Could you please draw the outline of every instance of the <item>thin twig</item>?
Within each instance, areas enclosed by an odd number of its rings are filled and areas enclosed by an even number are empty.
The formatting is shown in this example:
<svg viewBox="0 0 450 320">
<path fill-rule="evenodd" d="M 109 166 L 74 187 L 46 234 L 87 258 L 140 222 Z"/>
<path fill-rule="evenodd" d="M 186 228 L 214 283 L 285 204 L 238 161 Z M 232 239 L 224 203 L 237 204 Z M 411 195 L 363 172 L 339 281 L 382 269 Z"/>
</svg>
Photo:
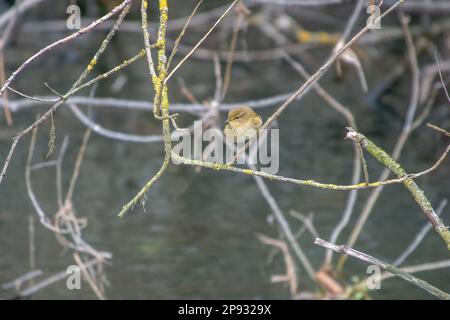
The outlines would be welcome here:
<svg viewBox="0 0 450 320">
<path fill-rule="evenodd" d="M 23 70 L 35 60 L 44 54 L 48 52 L 58 46 L 64 44 L 81 36 L 91 31 L 106 20 L 129 5 L 133 0 L 124 0 L 121 4 L 105 15 L 87 26 L 72 34 L 71 35 L 57 41 L 42 49 L 38 52 L 26 60 L 19 68 L 15 70 L 0 89 L 0 97 L 10 84 L 17 76 Z"/>
<path fill-rule="evenodd" d="M 280 240 L 271 238 L 264 235 L 258 234 L 257 237 L 262 243 L 275 247 L 282 251 L 285 263 L 286 269 L 286 275 L 277 275 L 272 276 L 272 282 L 288 282 L 289 284 L 291 296 L 293 297 L 297 294 L 298 286 L 297 276 L 296 274 L 295 265 L 289 251 L 288 247 L 286 243 Z"/>
<path fill-rule="evenodd" d="M 272 122 L 279 117 L 284 110 L 294 101 L 303 97 L 304 94 L 308 92 L 307 89 L 321 78 L 336 60 L 349 48 L 361 38 L 364 34 L 370 30 L 369 26 L 366 26 L 359 32 L 349 41 L 333 54 L 311 77 L 300 86 L 298 90 L 293 93 L 269 118 L 265 121 L 260 130 L 267 129 Z M 378 22 L 379 21 L 391 12 L 403 2 L 402 0 L 398 1 L 381 15 L 380 17 L 376 18 L 374 22 Z M 232 161 L 228 162 L 230 164 L 234 163 L 239 156 L 249 147 L 250 143 L 249 142 L 238 151 Z"/>
<path fill-rule="evenodd" d="M 65 96 L 57 102 L 43 115 L 27 128 L 18 133 L 14 138 L 8 155 L 5 161 L 0 177 L 0 185 L 6 173 L 6 172 L 13 154 L 20 139 L 31 132 L 31 131 L 42 123 L 66 101 L 72 95 L 77 91 L 76 87 L 86 87 L 86 85 L 80 86 L 95 66 L 99 57 L 103 54 L 110 42 L 110 41 L 119 28 L 129 10 L 130 6 L 128 3 L 133 0 L 125 0 L 121 5 L 117 7 L 107 15 L 101 18 L 91 25 L 98 25 L 98 21 L 104 21 L 104 17 L 109 17 L 110 13 L 118 11 L 117 8 L 121 8 L 122 11 L 113 27 L 112 28 L 90 62 Z M 89 85 L 95 84 L 95 83 L 102 78 L 97 78 L 90 81 Z M 24 69 L 25 63 L 15 71 Z M 89 26 L 80 30 L 90 31 Z M 10 82 L 15 78 L 14 73 L 10 78 Z M 8 87 L 9 83 L 5 83 L 4 88 Z M 123 63 L 126 64 L 130 62 L 126 61 Z M 46 49 L 42 49 L 41 52 Z M 37 57 L 39 53 L 35 55 Z"/>
<path fill-rule="evenodd" d="M 369 177 L 366 160 L 365 159 L 362 147 L 361 146 L 358 142 L 356 145 L 356 146 L 358 150 L 359 157 L 361 165 L 361 166 L 363 169 L 365 181 L 366 184 L 369 184 Z"/>
<path fill-rule="evenodd" d="M 167 71 L 170 68 L 172 61 L 177 52 L 178 48 L 179 45 L 192 19 L 203 2 L 205 0 L 200 0 L 188 18 L 182 30 L 177 38 L 175 42 L 171 53 L 168 60 L 167 67 L 166 65 Z"/>
<path fill-rule="evenodd" d="M 184 63 L 195 51 L 206 39 L 223 19 L 239 0 L 234 0 L 231 4 L 222 15 L 214 24 L 208 31 L 197 43 L 190 51 L 173 69 L 170 73 L 169 73 L 164 82 L 167 83 L 167 82 L 172 76 Z"/>
<path fill-rule="evenodd" d="M 427 282 L 417 278 L 406 272 L 392 265 L 386 263 L 380 260 L 361 252 L 344 245 L 336 245 L 327 241 L 317 238 L 314 243 L 321 246 L 332 250 L 339 253 L 349 255 L 358 259 L 369 263 L 378 266 L 383 269 L 394 274 L 399 277 L 428 292 L 436 297 L 440 299 L 449 300 L 450 296 L 449 294 L 433 286 Z"/>
<path fill-rule="evenodd" d="M 411 95 L 404 123 L 400 134 L 393 149 L 391 156 L 394 161 L 398 160 L 405 144 L 413 130 L 418 127 L 413 123 L 420 97 L 420 72 L 418 64 L 416 50 L 414 45 L 410 28 L 404 15 L 399 16 L 403 27 L 403 32 L 405 39 L 410 66 L 412 72 L 411 83 Z M 346 243 L 351 247 L 355 244 L 379 197 L 384 187 L 373 189 L 365 205 Z M 389 168 L 385 168 L 378 178 L 378 181 L 385 181 L 389 176 L 390 172 Z M 346 260 L 346 256 L 341 256 L 336 267 L 338 271 L 342 270 Z"/>
<path fill-rule="evenodd" d="M 244 9 L 238 10 L 237 19 L 236 24 L 235 22 L 229 49 L 229 53 L 227 63 L 225 70 L 221 96 L 219 102 L 224 100 L 229 88 L 231 77 L 231 73 L 233 65 L 235 54 L 239 33 L 245 20 L 245 13 L 241 11 L 245 10 Z M 241 3 L 237 6 L 243 6 Z"/>
<path fill-rule="evenodd" d="M 67 270 L 64 270 L 60 272 L 41 281 L 37 283 L 33 286 L 23 290 L 18 293 L 19 298 L 20 297 L 25 297 L 30 296 L 48 286 L 56 282 L 63 280 L 67 278 Z M 86 268 L 88 268 L 97 264 L 101 262 L 100 261 L 96 259 L 92 259 L 84 264 Z"/>
<path fill-rule="evenodd" d="M 81 258 L 78 253 L 74 253 L 73 255 L 74 259 L 80 268 L 86 280 L 95 294 L 99 300 L 104 300 L 106 299 L 103 293 L 99 288 L 92 277 L 91 276 L 88 271 L 88 268 Z"/>
<path fill-rule="evenodd" d="M 447 131 L 437 126 L 430 123 L 427 123 L 427 126 L 449 137 L 450 137 L 450 132 Z"/>
</svg>

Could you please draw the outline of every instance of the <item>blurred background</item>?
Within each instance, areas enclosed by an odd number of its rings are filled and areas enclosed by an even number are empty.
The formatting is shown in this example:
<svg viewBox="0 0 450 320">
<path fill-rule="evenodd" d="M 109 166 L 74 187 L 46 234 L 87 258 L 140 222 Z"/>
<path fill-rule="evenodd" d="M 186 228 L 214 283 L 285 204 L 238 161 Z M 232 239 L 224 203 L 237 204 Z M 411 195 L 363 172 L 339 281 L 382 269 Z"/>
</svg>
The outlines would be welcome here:
<svg viewBox="0 0 450 320">
<path fill-rule="evenodd" d="M 323 293 L 309 278 L 295 256 L 298 290 L 293 297 L 288 283 L 271 283 L 272 275 L 285 273 L 283 253 L 259 241 L 256 233 L 279 239 L 280 230 L 267 203 L 251 176 L 172 165 L 150 190 L 145 211 L 138 205 L 123 220 L 117 217 L 118 212 L 159 168 L 163 159 L 163 142 L 141 143 L 117 141 L 93 132 L 87 144 L 73 198 L 77 216 L 87 219 L 82 238 L 97 250 L 110 252 L 112 257 L 97 274 L 99 283 L 105 284 L 104 297 L 112 299 L 288 299 L 308 292 Z M 240 17 L 234 61 L 231 68 L 229 89 L 222 104 L 243 103 L 285 95 L 296 90 L 305 80 L 277 49 L 282 49 L 312 74 L 327 60 L 359 1 L 332 1 L 327 5 L 302 5 L 300 1 L 242 1 L 248 11 L 232 10 L 200 48 L 169 81 L 169 97 L 172 104 L 209 104 L 215 92 L 214 56 L 219 57 L 222 73 L 226 70 L 230 45 Z M 413 75 L 398 9 L 383 20 L 381 29 L 368 32 L 352 49 L 359 63 L 343 61 L 341 74 L 333 65 L 320 82 L 322 87 L 353 114 L 359 130 L 391 154 L 401 132 L 412 94 Z M 410 17 L 410 27 L 420 72 L 420 89 L 416 117 L 424 114 L 424 120 L 408 137 L 399 160 L 407 172 L 418 172 L 433 166 L 450 140 L 424 125 L 428 121 L 448 130 L 450 126 L 450 105 L 440 84 L 435 56 L 439 57 L 445 83 L 450 70 L 450 7 L 446 1 L 407 1 L 402 11 Z M 344 139 L 348 122 L 311 89 L 303 99 L 293 102 L 275 123 L 280 130 L 280 175 L 339 184 L 351 184 L 354 161 L 353 144 Z M 63 247 L 52 232 L 40 224 L 27 192 L 25 174 L 30 135 L 20 141 L 0 189 L 0 285 L 7 283 L 36 268 L 43 273 L 32 280 L 36 283 L 75 264 L 71 250 Z M 82 27 L 111 10 L 113 1 L 60 1 L 42 0 L 19 15 L 2 53 L 6 78 L 29 57 L 47 45 L 73 32 L 66 28 L 67 6 L 74 3 L 81 8 Z M 388 185 L 381 194 L 360 236 L 353 247 L 387 262 L 392 262 L 401 254 L 427 222 L 420 209 L 403 185 Z M 87 65 L 110 28 L 109 24 L 51 51 L 29 66 L 10 86 L 31 96 L 53 96 L 44 83 L 59 92 L 67 92 Z M 285 183 L 266 181 L 268 188 L 295 233 L 302 228 L 303 222 L 288 213 L 293 210 L 311 218 L 319 236 L 326 240 L 340 220 L 348 200 L 349 192 L 316 189 Z M 56 160 L 67 136 L 67 148 L 61 165 L 63 189 L 67 189 L 86 127 L 65 104 L 53 115 L 56 131 L 55 152 L 47 159 L 51 122 L 47 121 L 39 127 L 32 164 Z M 95 107 L 79 104 L 81 109 L 104 128 L 135 135 L 157 135 L 161 133 L 160 123 L 154 120 L 150 109 Z M 98 84 L 94 96 L 151 103 L 154 95 L 144 58 Z M 143 47 L 139 1 L 134 1 L 130 14 L 93 71 L 95 75 L 105 72 L 136 54 Z M 9 126 L 3 111 L 0 117 L 0 157 L 4 162 L 13 137 L 52 105 L 38 102 L 26 104 L 26 99 L 9 90 L 8 95 L 13 123 Z M 231 1 L 207 0 L 200 7 L 185 35 L 172 66 L 176 65 L 209 29 Z M 32 186 L 41 206 L 51 219 L 58 210 L 55 167 L 47 167 L 31 171 Z M 450 197 L 450 164 L 447 158 L 436 171 L 417 180 L 435 207 Z M 448 259 L 448 252 L 439 236 L 432 230 L 401 266 L 414 265 Z M 401 279 L 383 280 L 381 289 L 369 292 L 370 297 L 378 299 L 428 299 L 433 297 Z M 65 281 L 58 281 L 32 294 L 31 299 L 96 299 L 96 293 L 83 281 L 81 290 L 67 290 Z M 169 49 L 198 1 L 170 1 Z M 315 269 L 321 269 L 326 250 L 314 244 L 314 237 L 306 231 L 296 239 Z M 366 264 L 350 257 L 337 279 L 344 287 L 367 277 Z M 371 193 L 371 189 L 358 191 L 351 218 L 336 242 L 345 243 Z M 419 277 L 446 291 L 450 291 L 450 269 L 443 269 L 419 273 Z M 364 28 L 367 18 L 368 1 L 358 13 L 351 35 Z M 13 1 L 1 0 L 0 5 L 0 30 L 5 30 L 8 20 L 1 20 L 13 7 Z M 375 181 L 384 168 L 372 158 L 366 155 L 371 180 Z M 254 109 L 266 120 L 285 99 Z M 196 114 L 180 113 L 179 126 L 189 126 L 196 118 Z M 3 286 L 0 297 L 11 298 L 18 293 Z M 226 118 L 226 109 L 214 120 L 221 129 Z M 157 21 L 155 1 L 151 1 L 151 21 Z M 450 224 L 449 208 L 444 208 L 441 219 Z M 269 24 L 280 34 L 271 36 L 264 26 Z M 77 93 L 78 97 L 91 95 L 92 91 L 86 89 Z M 361 69 L 367 82 L 367 93 L 362 86 Z M 385 1 L 381 10 L 387 9 L 395 1 Z M 33 284 L 25 281 L 19 291 Z M 339 255 L 333 255 L 334 266 Z"/>
</svg>

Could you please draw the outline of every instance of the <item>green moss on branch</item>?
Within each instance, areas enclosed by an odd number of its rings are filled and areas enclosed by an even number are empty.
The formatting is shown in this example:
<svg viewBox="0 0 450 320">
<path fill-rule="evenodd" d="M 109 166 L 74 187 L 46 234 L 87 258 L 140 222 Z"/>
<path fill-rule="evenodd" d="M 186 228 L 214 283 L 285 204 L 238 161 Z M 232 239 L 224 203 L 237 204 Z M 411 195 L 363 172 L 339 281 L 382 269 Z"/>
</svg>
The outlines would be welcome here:
<svg viewBox="0 0 450 320">
<path fill-rule="evenodd" d="M 377 160 L 397 176 L 398 178 L 403 179 L 402 184 L 409 190 L 413 197 L 420 207 L 427 218 L 434 227 L 436 231 L 444 241 L 446 244 L 448 249 L 450 250 L 450 232 L 439 217 L 435 212 L 430 202 L 421 188 L 407 175 L 406 171 L 383 150 L 362 134 L 355 131 L 350 127 L 346 137 L 359 144 Z"/>
</svg>

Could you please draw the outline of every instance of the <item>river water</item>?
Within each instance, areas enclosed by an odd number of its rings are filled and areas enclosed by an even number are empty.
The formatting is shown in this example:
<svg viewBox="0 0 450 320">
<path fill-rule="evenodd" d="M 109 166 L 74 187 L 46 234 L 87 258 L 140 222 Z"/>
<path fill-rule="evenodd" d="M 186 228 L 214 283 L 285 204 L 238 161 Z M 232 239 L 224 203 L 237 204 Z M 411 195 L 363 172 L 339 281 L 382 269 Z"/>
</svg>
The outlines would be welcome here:
<svg viewBox="0 0 450 320">
<path fill-rule="evenodd" d="M 84 238 L 96 248 L 113 253 L 112 263 L 104 269 L 111 286 L 105 291 L 108 298 L 168 299 L 289 298 L 289 288 L 283 283 L 270 284 L 270 276 L 284 272 L 282 256 L 258 241 L 256 234 L 278 237 L 278 229 L 271 219 L 271 211 L 251 177 L 237 174 L 204 170 L 197 172 L 192 168 L 172 165 L 150 191 L 145 212 L 137 206 L 124 220 L 116 217 L 118 211 L 158 169 L 163 159 L 163 143 L 142 144 L 118 142 L 93 134 L 89 142 L 74 196 L 74 204 L 78 214 L 89 219 Z M 294 102 L 277 120 L 280 131 L 280 175 L 343 184 L 350 184 L 353 162 L 353 146 L 344 139 L 347 123 L 312 91 L 303 100 Z M 48 276 L 66 269 L 73 261 L 71 252 L 64 252 L 51 232 L 39 225 L 26 191 L 24 170 L 28 151 L 29 136 L 20 142 L 0 191 L 0 283 L 7 282 L 29 271 L 28 218 L 35 216 L 35 246 L 36 266 Z M 386 261 L 392 261 L 404 250 L 426 221 L 407 190 L 394 184 L 384 190 L 355 248 Z M 373 108 L 368 104 L 352 69 L 347 70 L 344 79 L 338 79 L 333 68 L 320 84 L 354 113 L 359 129 L 388 151 L 394 147 L 409 100 L 410 75 L 407 71 L 396 86 L 394 113 L 387 108 Z M 84 37 L 53 52 L 40 60 L 18 78 L 13 87 L 29 94 L 49 94 L 42 82 L 47 82 L 58 91 L 65 92 L 76 79 L 105 33 L 100 31 Z M 326 240 L 343 212 L 348 193 L 322 190 L 268 181 L 268 186 L 295 232 L 302 224 L 288 215 L 289 209 L 314 214 L 314 224 L 320 236 Z M 303 81 L 288 64 L 278 61 L 235 63 L 232 80 L 226 103 L 260 99 L 295 90 Z M 214 95 L 213 65 L 211 61 L 191 59 L 169 83 L 171 102 L 187 102 L 180 92 L 180 78 L 201 102 Z M 443 151 L 446 142 L 422 125 L 406 144 L 400 161 L 410 173 L 430 167 Z M 102 110 L 94 110 L 95 119 L 106 128 L 136 134 L 157 134 L 161 130 L 149 111 Z M 121 91 L 112 94 L 110 90 L 116 76 L 99 84 L 96 95 L 151 102 L 152 94 L 144 60 L 126 69 L 127 83 Z M 64 107 L 55 114 L 57 140 L 55 158 L 65 135 L 69 137 L 69 147 L 63 163 L 64 183 L 67 187 L 84 130 L 83 125 Z M 401 39 L 385 54 L 376 48 L 364 47 L 369 57 L 363 61 L 371 91 L 404 58 Z M 63 35 L 57 32 L 22 32 L 8 48 L 5 57 L 8 74 L 28 56 Z M 450 197 L 450 164 L 447 160 L 437 171 L 417 180 L 435 207 L 442 199 Z M 137 52 L 142 45 L 142 36 L 138 32 L 121 34 L 98 68 L 103 72 Z M 54 168 L 47 168 L 32 173 L 33 186 L 43 208 L 49 213 L 57 211 Z M 432 231 L 404 265 L 410 265 L 447 259 L 449 254 L 440 238 Z M 39 106 L 14 113 L 14 128 L 0 128 L 0 156 L 4 160 L 14 133 L 31 123 L 38 113 L 43 113 L 48 106 Z M 391 279 L 382 283 L 382 289 L 371 294 L 374 298 L 431 298 L 428 294 L 399 279 Z M 85 282 L 80 290 L 67 290 L 63 280 L 35 294 L 34 299 L 59 298 L 63 299 L 96 298 Z M 326 251 L 314 245 L 312 237 L 305 233 L 298 241 L 316 269 L 320 267 Z M 238 43 L 239 48 L 254 49 L 275 46 L 250 27 Z M 309 72 L 316 70 L 329 54 L 330 46 L 308 51 L 302 58 Z M 450 292 L 450 269 L 418 274 L 423 279 Z M 47 122 L 40 127 L 34 158 L 35 163 L 46 160 L 49 126 Z M 365 276 L 367 264 L 350 258 L 345 269 L 345 276 Z M 449 110 L 440 96 L 429 121 L 439 122 L 449 115 Z M 193 7 L 194 1 L 183 1 L 170 13 L 174 17 L 187 16 Z M 350 227 L 354 223 L 370 191 L 360 191 Z M 192 44 L 207 30 L 211 22 L 190 32 L 185 41 Z M 383 168 L 368 156 L 370 178 L 375 179 Z M 304 270 L 299 269 L 300 292 L 312 289 Z M 32 17 L 62 18 L 65 14 L 53 14 L 44 10 L 37 10 Z M 259 111 L 264 120 L 276 109 L 270 106 Z M 208 42 L 204 45 L 226 49 L 226 43 Z M 344 243 L 351 229 L 347 227 L 337 242 Z M 183 115 L 180 122 L 186 126 L 195 118 Z M 203 10 L 219 5 L 223 1 L 210 1 Z M 442 217 L 449 224 L 450 218 L 447 208 Z M 220 124 L 227 116 L 222 112 Z M 2 292 L 2 298 L 12 293 Z"/>
</svg>

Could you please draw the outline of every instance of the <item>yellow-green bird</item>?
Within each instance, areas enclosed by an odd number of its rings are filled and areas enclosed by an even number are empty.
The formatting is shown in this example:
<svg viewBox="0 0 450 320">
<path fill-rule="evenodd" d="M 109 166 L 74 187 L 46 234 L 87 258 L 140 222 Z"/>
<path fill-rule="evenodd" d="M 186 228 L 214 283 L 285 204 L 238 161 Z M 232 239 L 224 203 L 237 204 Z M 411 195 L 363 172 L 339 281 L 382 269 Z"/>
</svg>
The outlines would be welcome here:
<svg viewBox="0 0 450 320">
<path fill-rule="evenodd" d="M 241 140 L 250 139 L 254 137 L 258 134 L 258 130 L 262 127 L 262 122 L 261 118 L 254 110 L 247 106 L 241 106 L 231 109 L 228 114 L 228 117 L 224 131 L 225 136 L 227 140 Z"/>
</svg>

